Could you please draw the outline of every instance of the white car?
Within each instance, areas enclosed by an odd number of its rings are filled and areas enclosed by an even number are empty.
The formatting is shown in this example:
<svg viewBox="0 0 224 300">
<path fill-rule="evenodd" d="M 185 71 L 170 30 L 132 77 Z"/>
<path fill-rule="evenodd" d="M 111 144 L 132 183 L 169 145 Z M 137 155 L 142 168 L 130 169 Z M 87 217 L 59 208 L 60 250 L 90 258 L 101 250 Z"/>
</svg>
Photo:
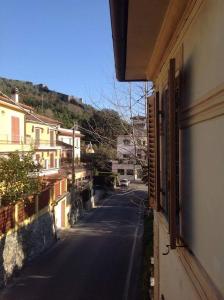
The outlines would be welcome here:
<svg viewBox="0 0 224 300">
<path fill-rule="evenodd" d="M 131 182 L 127 179 L 124 179 L 120 180 L 120 186 L 124 186 L 128 187 L 130 183 Z"/>
</svg>

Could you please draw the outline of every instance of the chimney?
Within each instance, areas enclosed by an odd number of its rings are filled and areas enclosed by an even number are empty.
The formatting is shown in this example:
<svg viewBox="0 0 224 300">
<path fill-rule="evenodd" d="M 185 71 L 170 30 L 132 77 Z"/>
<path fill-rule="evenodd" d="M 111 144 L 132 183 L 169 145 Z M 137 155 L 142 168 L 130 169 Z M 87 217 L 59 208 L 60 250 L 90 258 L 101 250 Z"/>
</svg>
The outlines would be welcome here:
<svg viewBox="0 0 224 300">
<path fill-rule="evenodd" d="M 14 87 L 16 88 L 13 88 L 11 94 L 11 98 L 16 102 L 14 103 L 19 103 L 19 92 L 18 88 Z"/>
</svg>

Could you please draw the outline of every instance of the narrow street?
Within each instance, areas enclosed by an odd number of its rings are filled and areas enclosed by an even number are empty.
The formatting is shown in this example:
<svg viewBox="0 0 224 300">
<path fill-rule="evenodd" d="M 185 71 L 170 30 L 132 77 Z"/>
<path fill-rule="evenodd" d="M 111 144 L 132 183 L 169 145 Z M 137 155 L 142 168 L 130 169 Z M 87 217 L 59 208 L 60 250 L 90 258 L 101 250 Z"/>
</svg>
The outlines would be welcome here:
<svg viewBox="0 0 224 300">
<path fill-rule="evenodd" d="M 66 300 L 137 300 L 141 299 L 141 284 L 140 282 L 143 226 L 143 218 L 142 207 L 139 205 L 142 199 L 147 199 L 146 189 L 140 185 L 132 186 L 127 190 L 120 190 L 109 196 L 102 203 L 99 207 L 93 210 L 86 215 L 79 224 L 68 230 L 62 232 L 60 240 L 48 251 L 24 268 L 24 269 L 17 278 L 13 279 L 12 283 L 0 293 L 0 300 L 47 300 L 52 299 L 57 300 L 61 299 Z"/>
</svg>

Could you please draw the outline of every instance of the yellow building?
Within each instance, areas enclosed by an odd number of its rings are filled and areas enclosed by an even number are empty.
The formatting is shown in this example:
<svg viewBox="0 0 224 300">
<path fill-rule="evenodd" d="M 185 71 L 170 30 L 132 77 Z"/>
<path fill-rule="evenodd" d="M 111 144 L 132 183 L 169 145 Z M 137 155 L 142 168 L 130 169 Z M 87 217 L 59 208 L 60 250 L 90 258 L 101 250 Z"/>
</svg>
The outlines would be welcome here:
<svg viewBox="0 0 224 300">
<path fill-rule="evenodd" d="M 62 124 L 58 121 L 32 112 L 32 108 L 19 102 L 18 92 L 15 88 L 13 92 L 12 98 L 0 96 L 0 120 L 1 124 L 0 129 L 0 155 L 6 155 L 11 152 L 18 150 L 19 151 L 34 151 L 34 161 L 41 164 L 42 168 L 39 176 L 46 175 L 50 175 L 58 173 L 60 166 L 61 152 L 62 148 L 56 144 L 57 128 Z"/>
<path fill-rule="evenodd" d="M 56 138 L 58 127 L 61 123 L 59 121 L 31 112 L 27 111 L 25 119 L 26 127 L 26 141 L 29 142 L 35 153 L 34 156 L 34 160 L 42 166 L 42 169 L 40 173 L 41 176 L 45 175 L 47 176 L 58 173 L 60 166 L 61 154 L 62 148 L 56 144 Z"/>
<path fill-rule="evenodd" d="M 26 140 L 26 136 L 25 119 L 25 114 L 24 110 L 20 108 L 20 107 L 13 103 L 13 101 L 6 97 L 0 96 L 0 156 L 17 150 L 20 151 L 27 151 L 31 150 L 29 144 Z"/>
</svg>

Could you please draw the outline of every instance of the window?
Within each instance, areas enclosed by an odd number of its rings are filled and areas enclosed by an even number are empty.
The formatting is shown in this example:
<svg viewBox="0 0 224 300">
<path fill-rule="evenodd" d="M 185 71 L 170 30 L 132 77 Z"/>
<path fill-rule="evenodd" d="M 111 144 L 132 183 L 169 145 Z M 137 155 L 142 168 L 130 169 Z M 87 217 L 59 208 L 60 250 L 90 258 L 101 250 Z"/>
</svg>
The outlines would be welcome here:
<svg viewBox="0 0 224 300">
<path fill-rule="evenodd" d="M 20 119 L 17 117 L 12 116 L 11 119 L 11 135 L 12 143 L 19 144 L 20 142 Z"/>
<path fill-rule="evenodd" d="M 169 75 L 168 90 L 164 91 L 162 98 L 162 107 L 161 130 L 161 147 L 162 155 L 161 176 L 162 174 L 161 183 L 161 198 L 159 202 L 160 207 L 167 217 L 169 222 L 170 243 L 171 249 L 176 249 L 176 240 L 178 235 L 179 219 L 179 144 L 179 113 L 180 91 L 180 76 L 176 77 L 175 64 L 175 59 L 171 59 L 170 62 Z"/>
<path fill-rule="evenodd" d="M 38 146 L 40 145 L 40 128 L 35 128 L 35 145 Z"/>
<path fill-rule="evenodd" d="M 140 147 L 142 144 L 141 140 L 139 139 L 138 138 L 137 143 Z"/>
<path fill-rule="evenodd" d="M 130 158 L 130 155 L 128 154 L 123 154 L 123 158 L 127 158 L 126 159 Z"/>
<path fill-rule="evenodd" d="M 48 169 L 48 160 L 45 160 L 44 169 Z"/>
<path fill-rule="evenodd" d="M 54 168 L 54 153 L 50 153 L 50 168 Z"/>
<path fill-rule="evenodd" d="M 52 130 L 50 130 L 50 145 L 52 148 L 55 144 L 54 139 L 54 131 Z"/>
<path fill-rule="evenodd" d="M 168 194 L 167 196 L 168 202 L 169 232 L 170 232 L 170 243 L 171 249 L 176 249 L 176 240 L 178 236 L 179 220 L 179 156 L 179 113 L 180 91 L 180 76 L 176 77 L 175 63 L 175 59 L 171 59 L 169 69 L 168 95 L 168 108 L 167 112 L 168 116 L 168 132 L 167 136 L 168 140 L 167 146 L 168 156 L 167 154 L 168 162 L 168 166 L 167 170 L 168 176 L 168 184 L 167 182 L 168 190 Z"/>
<path fill-rule="evenodd" d="M 124 175 L 124 169 L 118 169 L 118 174 L 123 175 Z"/>
<path fill-rule="evenodd" d="M 36 154 L 36 162 L 39 163 L 40 163 L 40 154 Z"/>
<path fill-rule="evenodd" d="M 126 174 L 129 175 L 134 175 L 134 170 L 132 169 L 127 169 Z"/>
<path fill-rule="evenodd" d="M 161 171 L 162 169 L 161 176 L 162 174 L 161 181 L 161 191 L 160 204 L 159 204 L 162 211 L 168 219 L 168 164 L 169 160 L 168 155 L 168 140 L 169 142 L 168 136 L 169 132 L 168 119 L 168 90 L 166 89 L 162 94 L 161 104 L 162 110 L 162 115 L 160 123 L 161 123 L 161 152 L 162 150 L 161 159 Z"/>
<path fill-rule="evenodd" d="M 148 99 L 148 162 L 149 166 L 148 170 L 149 184 L 149 193 L 150 205 L 158 209 L 159 198 L 160 194 L 160 167 L 159 148 L 160 150 L 159 141 L 159 132 L 158 119 L 159 103 L 158 99 L 159 94 L 157 92 L 156 95 L 150 96 Z"/>
<path fill-rule="evenodd" d="M 130 140 L 126 139 L 123 140 L 124 145 L 130 145 Z"/>
</svg>

